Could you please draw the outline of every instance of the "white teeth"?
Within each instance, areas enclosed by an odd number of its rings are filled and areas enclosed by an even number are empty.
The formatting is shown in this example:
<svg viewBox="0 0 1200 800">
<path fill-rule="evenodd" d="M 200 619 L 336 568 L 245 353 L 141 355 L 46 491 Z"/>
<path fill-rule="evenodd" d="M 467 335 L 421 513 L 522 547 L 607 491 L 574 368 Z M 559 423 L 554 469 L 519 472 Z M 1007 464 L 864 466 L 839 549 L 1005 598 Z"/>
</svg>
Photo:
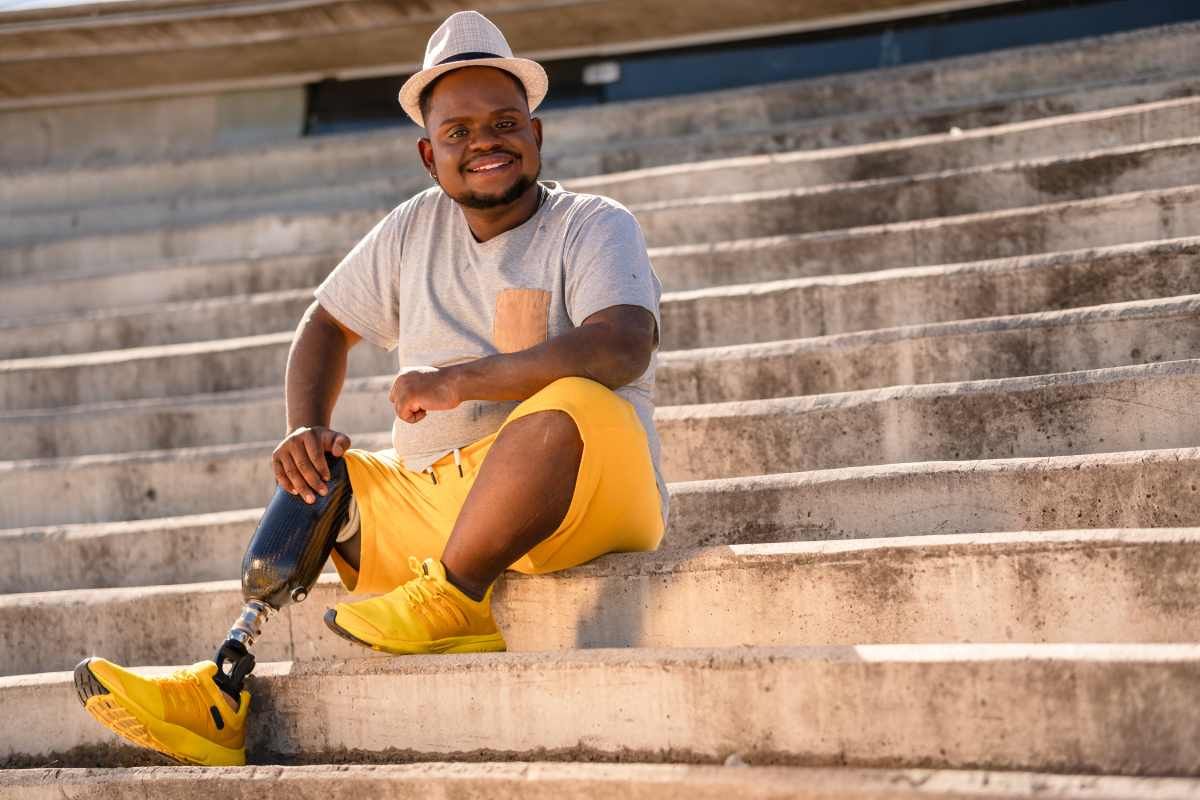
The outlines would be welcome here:
<svg viewBox="0 0 1200 800">
<path fill-rule="evenodd" d="M 467 171 L 476 172 L 488 171 L 502 167 L 512 163 L 511 161 L 505 161 L 499 163 L 472 168 Z"/>
</svg>

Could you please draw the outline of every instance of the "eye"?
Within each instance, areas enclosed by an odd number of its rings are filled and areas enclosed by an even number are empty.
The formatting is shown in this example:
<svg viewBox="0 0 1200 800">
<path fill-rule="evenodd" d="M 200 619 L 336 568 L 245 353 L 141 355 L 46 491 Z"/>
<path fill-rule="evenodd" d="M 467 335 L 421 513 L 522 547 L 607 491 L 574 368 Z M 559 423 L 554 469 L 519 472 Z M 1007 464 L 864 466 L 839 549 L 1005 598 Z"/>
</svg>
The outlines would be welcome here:
<svg viewBox="0 0 1200 800">
<path fill-rule="evenodd" d="M 447 138 L 458 138 L 460 134 L 466 134 L 466 129 L 462 127 L 457 127 L 450 130 L 447 134 Z"/>
<path fill-rule="evenodd" d="M 501 128 L 510 128 L 516 126 L 516 122 L 510 119 L 505 119 L 497 122 L 496 127 Z"/>
</svg>

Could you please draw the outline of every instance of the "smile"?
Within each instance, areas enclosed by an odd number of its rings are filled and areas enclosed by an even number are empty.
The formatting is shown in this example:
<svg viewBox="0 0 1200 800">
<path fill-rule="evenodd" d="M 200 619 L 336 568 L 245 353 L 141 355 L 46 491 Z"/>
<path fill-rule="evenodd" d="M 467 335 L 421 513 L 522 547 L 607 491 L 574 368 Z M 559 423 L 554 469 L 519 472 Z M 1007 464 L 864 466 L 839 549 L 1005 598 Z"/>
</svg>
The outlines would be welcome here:
<svg viewBox="0 0 1200 800">
<path fill-rule="evenodd" d="M 515 163 L 515 159 L 510 156 L 498 156 L 478 159 L 465 171 L 475 173 L 485 173 L 495 171 L 510 166 Z"/>
</svg>

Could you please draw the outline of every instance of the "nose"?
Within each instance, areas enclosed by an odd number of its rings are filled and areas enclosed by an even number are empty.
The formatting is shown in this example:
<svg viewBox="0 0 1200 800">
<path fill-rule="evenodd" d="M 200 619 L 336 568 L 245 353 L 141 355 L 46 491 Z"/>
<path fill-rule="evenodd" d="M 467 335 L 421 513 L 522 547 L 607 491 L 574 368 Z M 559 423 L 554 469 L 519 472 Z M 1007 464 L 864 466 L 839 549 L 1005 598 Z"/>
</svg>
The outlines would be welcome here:
<svg viewBox="0 0 1200 800">
<path fill-rule="evenodd" d="M 486 151 L 499 147 L 501 143 L 499 138 L 490 126 L 481 126 L 471 133 L 468 145 L 469 149 L 476 150 Z"/>
</svg>

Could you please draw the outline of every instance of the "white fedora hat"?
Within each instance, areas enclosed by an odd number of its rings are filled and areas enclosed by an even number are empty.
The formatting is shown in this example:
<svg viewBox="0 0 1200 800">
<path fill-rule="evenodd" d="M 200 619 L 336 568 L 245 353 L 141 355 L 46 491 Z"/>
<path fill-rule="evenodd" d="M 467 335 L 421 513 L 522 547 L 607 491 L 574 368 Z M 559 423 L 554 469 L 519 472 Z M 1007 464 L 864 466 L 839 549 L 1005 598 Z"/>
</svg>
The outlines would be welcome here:
<svg viewBox="0 0 1200 800">
<path fill-rule="evenodd" d="M 496 25 L 476 11 L 462 11 L 449 16 L 429 39 L 421 71 L 410 77 L 403 85 L 398 96 L 402 108 L 417 125 L 425 127 L 419 103 L 420 94 L 429 84 L 448 71 L 471 66 L 487 66 L 499 68 L 514 75 L 524 85 L 531 112 L 538 107 L 548 91 L 548 78 L 541 65 L 531 60 L 513 57 L 511 49 L 502 33 Z"/>
</svg>

